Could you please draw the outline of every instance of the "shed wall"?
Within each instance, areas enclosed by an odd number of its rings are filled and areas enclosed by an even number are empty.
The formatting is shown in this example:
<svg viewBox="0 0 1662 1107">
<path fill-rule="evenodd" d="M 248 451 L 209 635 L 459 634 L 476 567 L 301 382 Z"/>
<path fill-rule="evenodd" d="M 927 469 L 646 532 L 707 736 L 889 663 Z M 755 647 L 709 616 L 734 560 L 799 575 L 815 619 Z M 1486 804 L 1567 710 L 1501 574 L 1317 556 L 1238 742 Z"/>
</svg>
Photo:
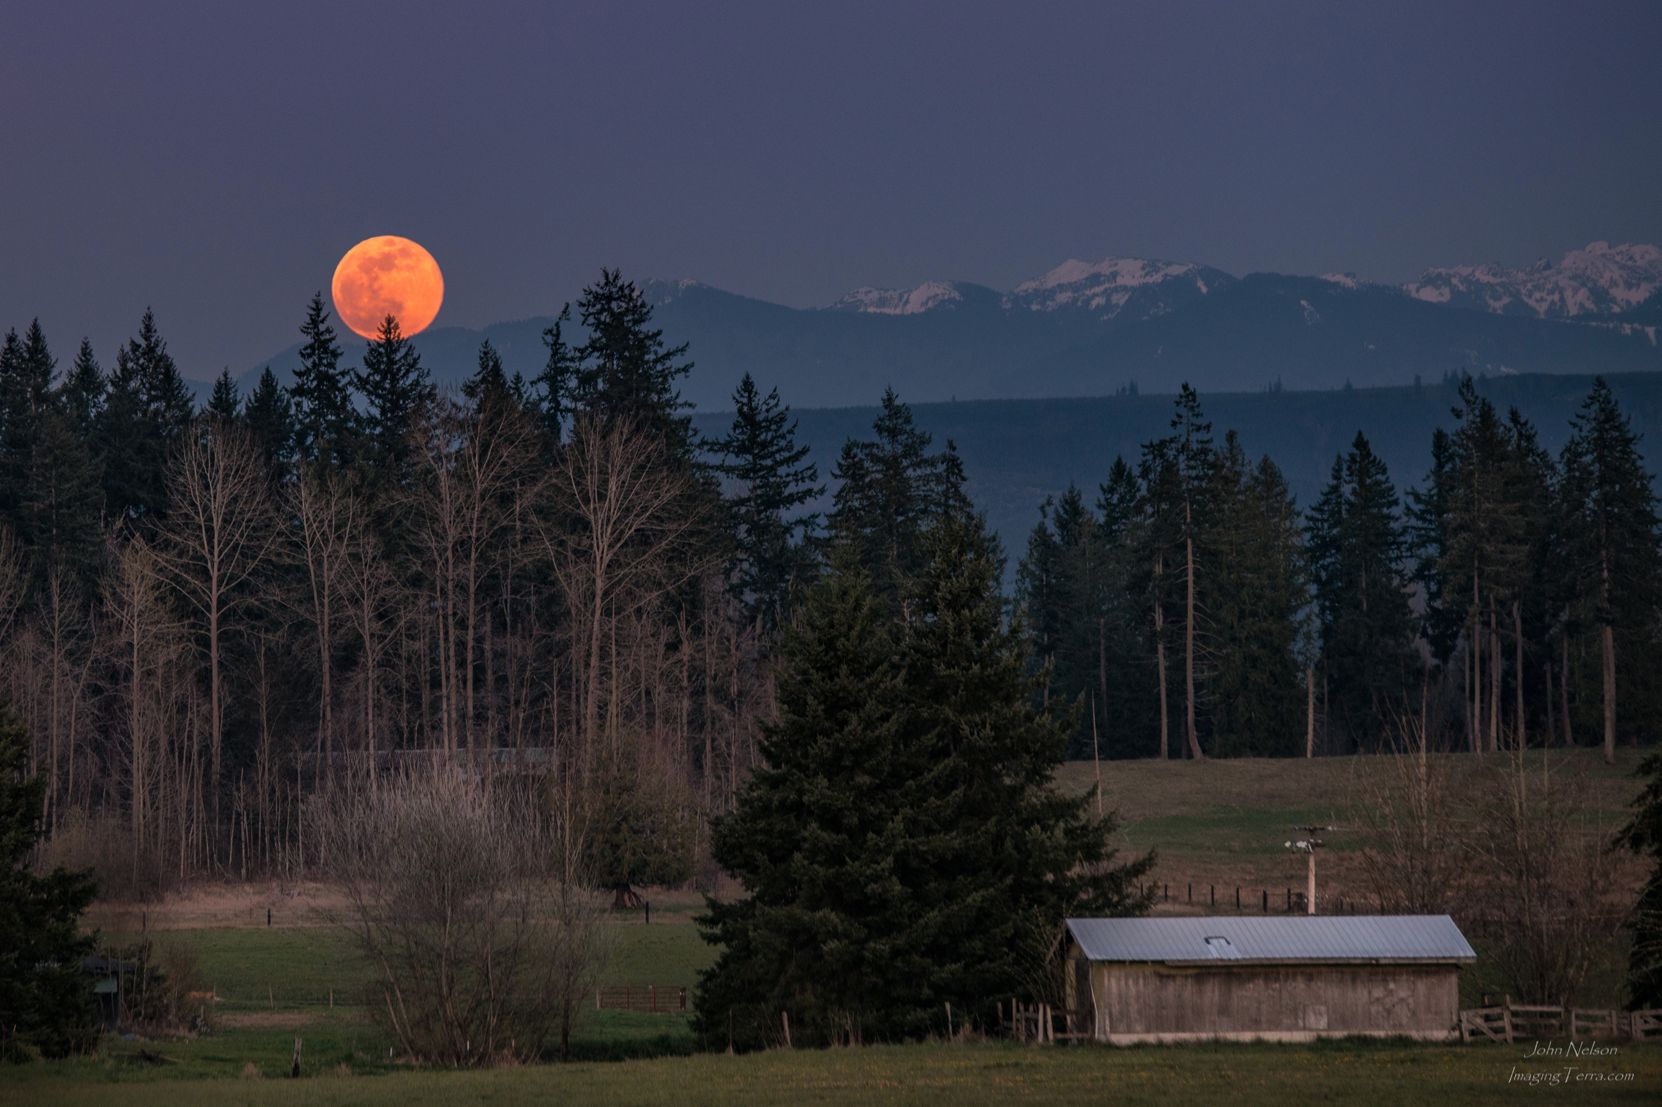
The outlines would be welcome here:
<svg viewBox="0 0 1662 1107">
<path fill-rule="evenodd" d="M 1081 996 L 1075 1010 L 1096 1013 L 1094 1036 L 1116 1041 L 1167 1040 L 1213 1037 L 1263 1038 L 1293 1040 L 1346 1035 L 1405 1035 L 1424 1038 L 1451 1037 L 1458 1018 L 1458 968 L 1454 965 L 1384 964 L 1234 965 L 1183 967 L 1152 964 L 1097 963 L 1090 967 L 1091 996 Z"/>
</svg>

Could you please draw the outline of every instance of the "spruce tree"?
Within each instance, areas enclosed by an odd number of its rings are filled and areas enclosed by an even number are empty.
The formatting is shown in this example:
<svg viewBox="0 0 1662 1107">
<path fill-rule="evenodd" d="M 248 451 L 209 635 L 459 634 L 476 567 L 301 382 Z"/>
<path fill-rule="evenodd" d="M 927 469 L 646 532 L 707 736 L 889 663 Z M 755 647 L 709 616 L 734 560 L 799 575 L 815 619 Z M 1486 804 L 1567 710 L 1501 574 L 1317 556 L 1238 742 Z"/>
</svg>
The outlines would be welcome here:
<svg viewBox="0 0 1662 1107">
<path fill-rule="evenodd" d="M 242 414 L 254 444 L 261 454 L 275 484 L 285 484 L 292 474 L 294 465 L 296 433 L 290 398 L 268 365 L 263 371 L 255 387 L 246 398 Z"/>
<path fill-rule="evenodd" d="M 21 1059 L 33 1048 L 48 1057 L 60 1057 L 92 1046 L 97 1036 L 90 980 L 80 962 L 93 948 L 93 936 L 80 932 L 79 919 L 93 899 L 95 888 L 90 874 L 57 868 L 43 876 L 35 874 L 33 853 L 42 831 L 39 825 L 44 782 L 29 770 L 28 738 L 7 707 L 0 702 L 0 1059 Z"/>
<path fill-rule="evenodd" d="M 834 538 L 852 545 L 881 595 L 898 600 L 904 585 L 923 567 L 923 532 L 945 504 L 958 502 L 958 497 L 946 493 L 955 482 L 942 474 L 946 467 L 945 455 L 930 454 L 931 436 L 915 427 L 911 411 L 890 388 L 884 392 L 880 413 L 873 425 L 874 439 L 846 442 L 832 475 L 839 482 L 828 524 Z"/>
<path fill-rule="evenodd" d="M 1412 670 L 1416 623 L 1410 604 L 1410 584 L 1406 559 L 1407 538 L 1400 515 L 1400 502 L 1383 460 L 1374 454 L 1367 438 L 1358 431 L 1349 452 L 1335 460 L 1330 481 L 1307 517 L 1307 544 L 1329 717 L 1350 741 L 1365 748 L 1377 748 L 1386 734 Z"/>
<path fill-rule="evenodd" d="M 928 856 L 911 855 L 897 872 L 915 896 L 914 954 L 933 1006 L 949 1001 L 970 1022 L 991 1025 L 995 998 L 1009 994 L 1047 994 L 1057 937 L 1066 916 L 1138 913 L 1147 905 L 1137 887 L 1153 862 L 1150 856 L 1120 864 L 1108 842 L 1117 827 L 1113 815 L 1096 816 L 1090 796 L 1068 797 L 1057 791 L 1053 779 L 1065 756 L 1071 709 L 1053 710 L 1034 704 L 1035 683 L 1021 628 L 1008 620 L 1000 587 L 1003 557 L 980 516 L 964 513 L 940 520 L 928 533 L 926 564 L 908 592 L 910 619 L 900 647 L 907 708 L 902 717 L 904 740 L 920 742 L 930 770 L 918 780 L 913 815 L 932 841 Z M 933 1012 L 925 1008 L 915 1015 L 914 1033 L 933 1025 Z"/>
<path fill-rule="evenodd" d="M 745 889 L 734 902 L 711 900 L 699 921 L 705 939 L 721 948 L 697 989 L 697 1028 L 708 1044 L 762 1045 L 773 1038 L 781 1010 L 789 1013 L 795 1042 L 817 1043 L 897 1036 L 907 1031 L 925 997 L 914 981 L 919 971 L 908 932 L 916 916 L 913 890 L 904 882 L 918 862 L 906 859 L 919 848 L 908 802 L 919 774 L 928 771 L 918 749 L 903 742 L 899 717 L 903 705 L 900 668 L 887 616 L 851 550 L 834 548 L 828 573 L 807 591 L 779 647 L 778 718 L 764 726 L 760 761 L 731 813 L 714 820 L 711 854 Z"/>
<path fill-rule="evenodd" d="M 31 542 L 21 512 L 41 425 L 50 404 L 55 365 L 38 320 L 33 321 L 21 341 L 12 330 L 0 345 L 0 520 L 10 525 L 25 543 Z"/>
<path fill-rule="evenodd" d="M 146 309 L 138 335 L 120 349 L 98 429 L 106 509 L 118 520 L 147 520 L 165 515 L 166 499 L 164 479 L 167 457 L 188 429 L 195 411 L 192 397 L 157 330 L 153 313 Z"/>
<path fill-rule="evenodd" d="M 1617 844 L 1630 849 L 1645 859 L 1649 869 L 1632 916 L 1633 940 L 1630 948 L 1626 983 L 1628 1008 L 1632 1010 L 1662 1008 L 1662 753 L 1653 752 L 1640 764 L 1639 773 L 1647 782 L 1634 803 L 1634 814 L 1617 836 Z"/>
<path fill-rule="evenodd" d="M 1206 682 L 1212 748 L 1219 755 L 1287 756 L 1300 752 L 1304 693 L 1296 646 L 1308 597 L 1305 587 L 1302 541 L 1296 509 L 1282 473 L 1266 456 L 1253 467 L 1232 430 L 1220 452 L 1212 499 L 1216 512 L 1213 547 L 1216 564 L 1207 581 L 1207 608 L 1211 614 L 1209 644 L 1215 658 Z"/>
<path fill-rule="evenodd" d="M 397 319 L 390 314 L 383 320 L 377 335 L 365 351 L 362 368 L 356 375 L 357 386 L 365 401 L 360 461 L 371 480 L 401 487 L 407 480 L 411 451 L 410 434 L 426 416 L 436 400 L 436 392 L 415 348 L 403 337 Z"/>
<path fill-rule="evenodd" d="M 462 384 L 462 392 L 480 413 L 503 411 L 512 399 L 509 383 L 500 356 L 488 339 L 482 342 L 478 352 L 475 372 Z"/>
<path fill-rule="evenodd" d="M 1572 421 L 1572 435 L 1562 454 L 1562 496 L 1571 578 L 1580 584 L 1578 605 L 1598 632 L 1601 676 L 1602 736 L 1605 761 L 1613 761 L 1618 725 L 1618 630 L 1651 629 L 1655 621 L 1662 571 L 1656 498 L 1639 449 L 1639 439 L 1606 383 L 1600 378 Z"/>
<path fill-rule="evenodd" d="M 104 500 L 97 466 L 86 442 L 68 415 L 54 407 L 46 410 L 40 422 L 20 512 L 22 523 L 18 531 L 27 536 L 37 589 L 44 587 L 53 574 L 65 582 L 90 593 L 102 561 L 104 546 L 101 519 Z"/>
<path fill-rule="evenodd" d="M 825 490 L 817 481 L 817 466 L 806 460 L 810 449 L 795 442 L 796 423 L 774 388 L 764 398 L 747 372 L 734 393 L 735 414 L 728 436 L 712 444 L 719 457 L 715 468 L 731 482 L 727 504 L 734 531 L 733 553 L 727 573 L 732 591 L 750 619 L 769 631 L 784 622 L 792 592 L 812 570 L 809 546 L 819 516 L 802 510 Z"/>
<path fill-rule="evenodd" d="M 70 420 L 77 433 L 90 443 L 95 434 L 98 420 L 103 408 L 106 384 L 102 370 L 87 339 L 83 337 L 73 366 L 58 387 L 58 406 Z"/>
<path fill-rule="evenodd" d="M 300 329 L 303 340 L 291 388 L 296 458 L 301 464 L 336 471 L 346 467 L 356 451 L 357 414 L 352 403 L 349 373 L 340 366 L 342 351 L 320 294 L 316 292 L 309 303 L 306 318 Z"/>
<path fill-rule="evenodd" d="M 206 415 L 215 420 L 225 423 L 235 421 L 241 413 L 241 399 L 237 386 L 231 377 L 227 368 L 216 378 L 211 391 L 209 400 L 204 410 Z"/>
<path fill-rule="evenodd" d="M 617 270 L 603 269 L 599 282 L 585 289 L 578 303 L 578 315 L 588 337 L 576 350 L 571 380 L 573 409 L 597 416 L 605 424 L 621 421 L 633 422 L 660 436 L 678 452 L 690 456 L 693 440 L 690 418 L 683 413 L 690 406 L 679 397 L 679 381 L 689 373 L 693 364 L 685 359 L 688 345 L 667 346 L 661 329 L 652 327 L 652 309 L 635 283 L 623 279 Z"/>
<path fill-rule="evenodd" d="M 570 304 L 565 304 L 550 327 L 544 329 L 542 337 L 548 353 L 543 371 L 533 380 L 536 416 L 548 446 L 557 446 L 563 441 L 568 419 L 573 415 L 577 355 L 564 337 L 564 330 L 571 320 Z"/>
</svg>

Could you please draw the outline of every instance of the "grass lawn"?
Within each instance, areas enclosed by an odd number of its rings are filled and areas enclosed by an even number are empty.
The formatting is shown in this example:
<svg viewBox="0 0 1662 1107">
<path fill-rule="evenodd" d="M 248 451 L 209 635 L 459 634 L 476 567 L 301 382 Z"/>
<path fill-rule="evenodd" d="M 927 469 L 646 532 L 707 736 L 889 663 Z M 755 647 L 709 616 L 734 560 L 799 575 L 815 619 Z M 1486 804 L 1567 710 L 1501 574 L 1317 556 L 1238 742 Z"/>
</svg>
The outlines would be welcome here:
<svg viewBox="0 0 1662 1107">
<path fill-rule="evenodd" d="M 1004 1044 L 935 1044 L 822 1051 L 776 1051 L 737 1057 L 715 1054 L 613 1063 L 569 1063 L 467 1073 L 429 1071 L 347 1076 L 324 1055 L 303 1079 L 176 1079 L 162 1066 L 148 1066 L 137 1080 L 129 1063 L 110 1057 L 13 1069 L 0 1084 L 0 1102 L 175 1107 L 181 1104 L 394 1104 L 403 1107 L 469 1102 L 504 1104 L 557 1102 L 698 1105 L 887 1103 L 970 1107 L 1025 1102 L 1106 1102 L 1175 1105 L 1227 1102 L 1235 1105 L 1364 1102 L 1384 1104 L 1511 1104 L 1532 1093 L 1604 1103 L 1654 1103 L 1662 1092 L 1662 1046 L 1623 1046 L 1617 1056 L 1573 1062 L 1583 1080 L 1568 1087 L 1527 1088 L 1510 1081 L 1514 1073 L 1561 1073 L 1564 1064 L 1525 1059 L 1526 1047 L 1333 1042 L 1310 1046 L 1208 1045 L 1122 1049 L 1089 1046 L 1036 1049 Z"/>
</svg>

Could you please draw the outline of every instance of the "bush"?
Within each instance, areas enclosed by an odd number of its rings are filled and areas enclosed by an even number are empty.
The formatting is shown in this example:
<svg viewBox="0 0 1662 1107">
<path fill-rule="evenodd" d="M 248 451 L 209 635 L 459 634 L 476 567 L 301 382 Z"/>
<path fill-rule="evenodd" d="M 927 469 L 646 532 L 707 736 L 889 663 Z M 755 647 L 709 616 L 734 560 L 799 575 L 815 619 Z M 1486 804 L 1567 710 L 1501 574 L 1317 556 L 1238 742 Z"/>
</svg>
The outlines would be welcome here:
<svg viewBox="0 0 1662 1107">
<path fill-rule="evenodd" d="M 591 894 L 570 879 L 572 846 L 556 837 L 530 801 L 490 789 L 475 776 L 443 771 L 376 783 L 367 790 L 335 798 L 313 811 L 323 872 L 343 890 L 346 906 L 335 915 L 377 970 L 368 995 L 371 1009 L 412 1059 L 466 1067 L 536 1057 L 556 1033 L 563 1052 L 603 959 L 599 910 Z"/>
</svg>

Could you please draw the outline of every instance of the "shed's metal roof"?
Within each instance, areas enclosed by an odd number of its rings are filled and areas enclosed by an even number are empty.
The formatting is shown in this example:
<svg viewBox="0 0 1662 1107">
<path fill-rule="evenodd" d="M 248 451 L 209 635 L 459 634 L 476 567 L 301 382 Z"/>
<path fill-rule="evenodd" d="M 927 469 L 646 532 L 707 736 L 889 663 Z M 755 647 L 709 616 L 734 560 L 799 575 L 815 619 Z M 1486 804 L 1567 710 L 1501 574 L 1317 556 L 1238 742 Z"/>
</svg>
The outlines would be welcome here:
<svg viewBox="0 0 1662 1107">
<path fill-rule="evenodd" d="M 1477 956 L 1449 915 L 1388 916 L 1304 916 L 1270 917 L 1221 916 L 1150 918 L 1072 919 L 1066 925 L 1087 959 L 1094 961 L 1165 962 L 1199 962 L 1223 959 L 1242 961 L 1472 961 Z"/>
</svg>

